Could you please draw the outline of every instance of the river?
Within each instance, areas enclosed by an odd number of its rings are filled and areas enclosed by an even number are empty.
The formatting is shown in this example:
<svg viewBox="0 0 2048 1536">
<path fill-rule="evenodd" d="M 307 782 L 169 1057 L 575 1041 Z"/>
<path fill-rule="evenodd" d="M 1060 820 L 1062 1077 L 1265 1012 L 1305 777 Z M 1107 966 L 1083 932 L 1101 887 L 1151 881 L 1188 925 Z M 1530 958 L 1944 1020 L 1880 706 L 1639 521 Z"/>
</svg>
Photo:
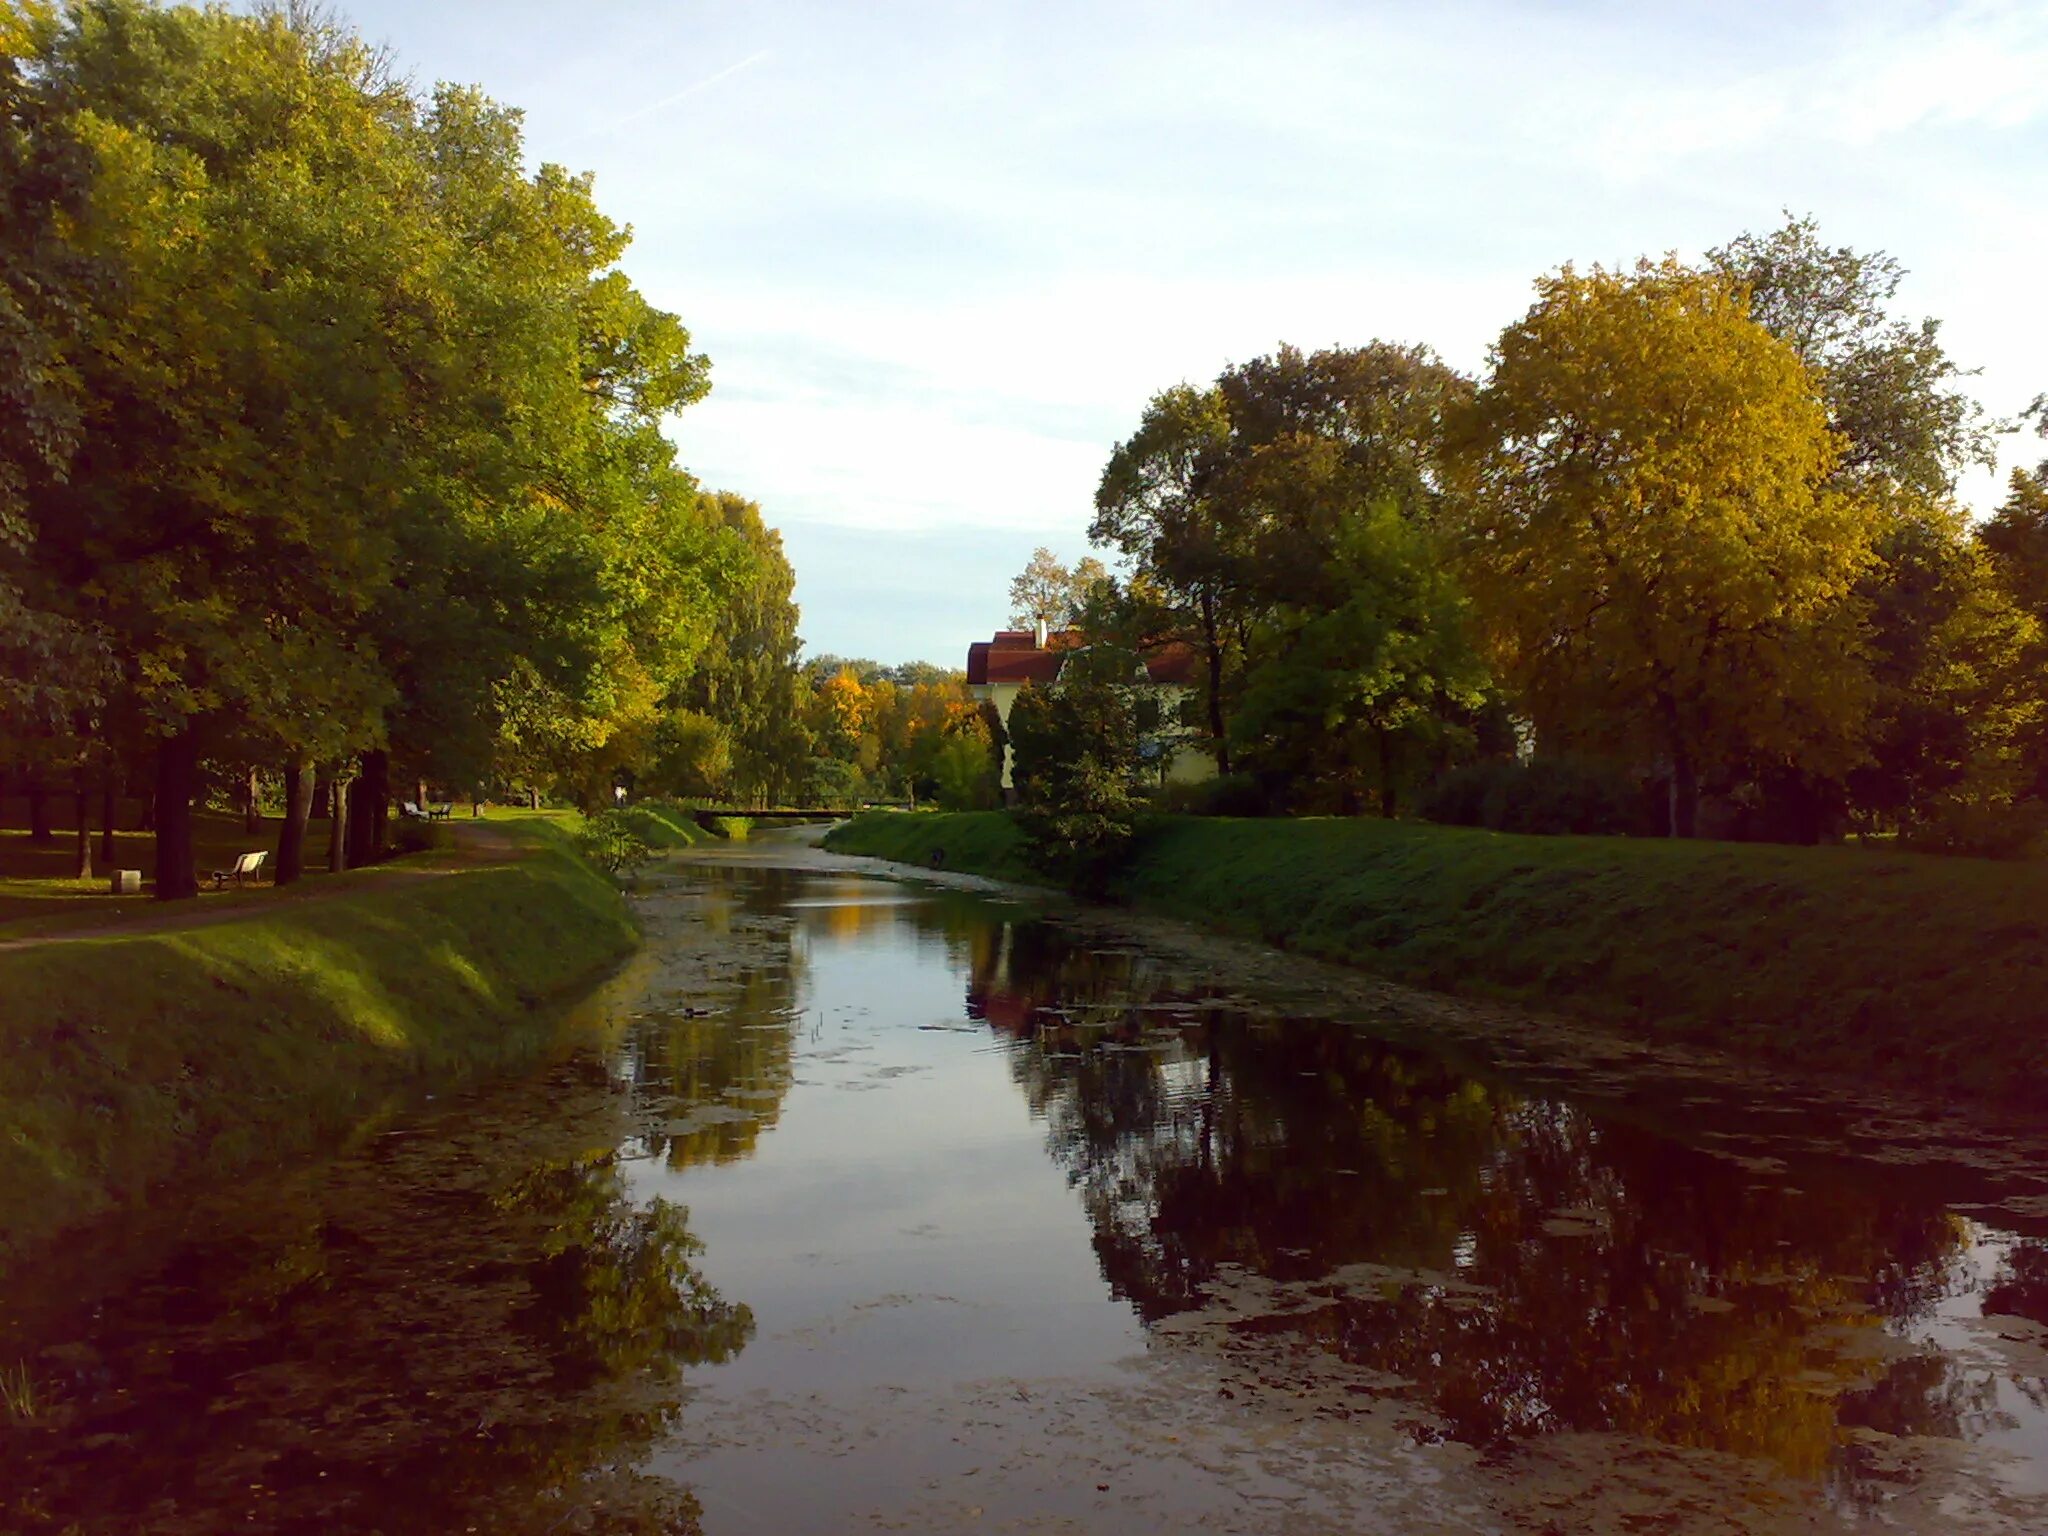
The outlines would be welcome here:
<svg viewBox="0 0 2048 1536">
<path fill-rule="evenodd" d="M 1820 1088 L 1796 1091 L 1722 1064 L 1542 1029 L 1158 925 L 1052 911 L 1002 893 L 890 880 L 786 839 L 666 866 L 638 899 L 648 945 L 564 1022 L 561 1049 L 522 1078 L 377 1107 L 348 1146 L 80 1234 L 0 1298 L 0 1528 L 35 1533 L 527 1533 L 1075 1532 L 2041 1532 L 2048 1529 L 2048 1187 L 2035 1149 L 1975 1124 Z"/>
</svg>

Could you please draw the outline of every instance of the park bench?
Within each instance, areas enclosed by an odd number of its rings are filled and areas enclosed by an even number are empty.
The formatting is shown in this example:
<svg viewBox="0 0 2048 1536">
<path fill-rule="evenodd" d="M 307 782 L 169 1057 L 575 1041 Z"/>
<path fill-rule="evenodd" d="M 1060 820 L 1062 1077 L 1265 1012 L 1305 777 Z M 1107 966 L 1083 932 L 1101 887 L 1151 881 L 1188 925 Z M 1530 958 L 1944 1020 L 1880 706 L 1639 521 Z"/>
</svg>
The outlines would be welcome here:
<svg viewBox="0 0 2048 1536">
<path fill-rule="evenodd" d="M 254 878 L 258 876 L 267 857 L 267 852 L 260 850 L 239 854 L 230 868 L 212 871 L 211 876 L 216 889 L 223 887 L 230 878 L 239 886 L 245 878 Z"/>
<path fill-rule="evenodd" d="M 420 820 L 429 819 L 429 814 L 421 809 L 416 802 L 407 801 L 402 803 L 401 812 L 406 819 L 416 819 Z"/>
<path fill-rule="evenodd" d="M 452 802 L 430 806 L 428 813 L 430 820 L 449 820 L 452 816 Z"/>
</svg>

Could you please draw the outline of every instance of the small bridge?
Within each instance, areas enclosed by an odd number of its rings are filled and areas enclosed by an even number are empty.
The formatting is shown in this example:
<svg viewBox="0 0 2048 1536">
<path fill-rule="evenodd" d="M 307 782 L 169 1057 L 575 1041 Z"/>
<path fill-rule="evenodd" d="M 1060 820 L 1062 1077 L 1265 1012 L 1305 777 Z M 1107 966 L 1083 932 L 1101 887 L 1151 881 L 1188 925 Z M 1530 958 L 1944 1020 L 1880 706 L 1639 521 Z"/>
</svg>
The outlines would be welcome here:
<svg viewBox="0 0 2048 1536">
<path fill-rule="evenodd" d="M 701 808 L 691 811 L 692 818 L 707 831 L 716 831 L 715 822 L 727 818 L 743 819 L 752 822 L 796 822 L 843 819 L 869 809 L 915 809 L 913 804 L 892 802 L 865 802 L 852 807 L 739 809 Z"/>
</svg>

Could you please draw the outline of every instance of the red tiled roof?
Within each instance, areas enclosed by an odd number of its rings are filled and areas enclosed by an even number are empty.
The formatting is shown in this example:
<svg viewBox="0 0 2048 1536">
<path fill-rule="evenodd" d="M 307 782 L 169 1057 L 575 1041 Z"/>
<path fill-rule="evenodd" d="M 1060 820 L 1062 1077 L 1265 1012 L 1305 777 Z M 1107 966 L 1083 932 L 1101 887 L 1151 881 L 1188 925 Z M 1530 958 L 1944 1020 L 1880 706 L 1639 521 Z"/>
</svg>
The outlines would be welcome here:
<svg viewBox="0 0 2048 1536">
<path fill-rule="evenodd" d="M 998 630 L 989 641 L 973 642 L 968 649 L 966 682 L 971 685 L 1032 682 L 1051 683 L 1057 678 L 1068 651 L 1082 648 L 1086 639 L 1079 630 L 1068 629 L 1049 633 L 1045 649 L 1038 648 L 1034 631 Z M 1148 680 L 1157 685 L 1194 686 L 1201 672 L 1201 652 L 1187 642 L 1171 641 L 1154 647 L 1144 656 Z"/>
<path fill-rule="evenodd" d="M 1044 649 L 1038 648 L 1034 630 L 998 630 L 990 640 L 969 644 L 966 682 L 971 685 L 995 683 L 1051 682 L 1058 675 L 1064 652 L 1083 645 L 1082 632 L 1073 629 L 1050 632 Z"/>
<path fill-rule="evenodd" d="M 1175 641 L 1158 646 L 1145 656 L 1146 669 L 1151 682 L 1162 685 L 1194 686 L 1200 672 L 1201 654 L 1195 647 L 1185 642 Z"/>
<path fill-rule="evenodd" d="M 1033 682 L 1048 684 L 1055 680 L 1065 660 L 1065 655 L 1061 651 L 1029 649 L 1025 650 L 993 650 L 987 658 L 985 682 L 994 683 L 1018 683 Z"/>
</svg>

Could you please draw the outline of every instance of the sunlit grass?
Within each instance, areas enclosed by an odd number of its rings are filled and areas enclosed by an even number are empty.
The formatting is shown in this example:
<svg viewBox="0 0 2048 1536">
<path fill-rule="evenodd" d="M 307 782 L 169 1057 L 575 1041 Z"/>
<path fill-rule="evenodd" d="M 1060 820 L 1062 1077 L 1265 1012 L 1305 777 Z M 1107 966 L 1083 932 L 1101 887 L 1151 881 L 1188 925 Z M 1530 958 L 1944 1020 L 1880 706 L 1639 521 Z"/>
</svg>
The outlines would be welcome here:
<svg viewBox="0 0 2048 1536">
<path fill-rule="evenodd" d="M 24 1241 L 113 1202 L 141 1200 L 158 1180 L 195 1165 L 222 1167 L 307 1144 L 345 1127 L 397 1079 L 490 1069 L 529 1056 L 550 1038 L 555 1014 L 542 1005 L 602 970 L 635 942 L 632 921 L 609 882 L 562 849 L 567 835 L 553 823 L 532 822 L 518 831 L 525 857 L 303 903 L 261 903 L 237 920 L 161 933 L 93 937 L 0 953 L 0 1262 Z"/>
</svg>

